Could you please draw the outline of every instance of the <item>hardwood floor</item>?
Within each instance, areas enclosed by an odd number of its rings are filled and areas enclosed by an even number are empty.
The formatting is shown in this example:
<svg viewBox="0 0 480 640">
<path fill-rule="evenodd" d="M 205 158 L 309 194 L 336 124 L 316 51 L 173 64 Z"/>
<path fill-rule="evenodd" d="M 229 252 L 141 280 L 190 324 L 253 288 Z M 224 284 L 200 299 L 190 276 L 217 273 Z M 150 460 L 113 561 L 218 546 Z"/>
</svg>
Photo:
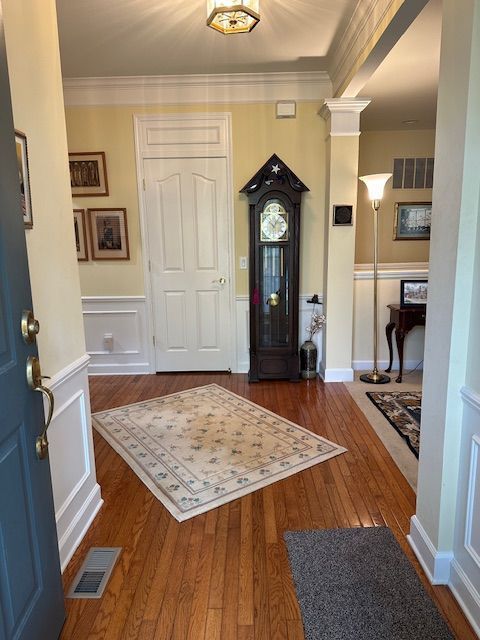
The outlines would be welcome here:
<svg viewBox="0 0 480 640">
<path fill-rule="evenodd" d="M 348 452 L 195 518 L 179 524 L 102 438 L 94 433 L 97 473 L 105 504 L 63 575 L 67 589 L 90 546 L 120 546 L 124 548 L 102 600 L 67 600 L 67 618 L 61 638 L 65 640 L 136 639 L 153 640 L 304 640 L 303 629 L 282 535 L 285 530 L 320 528 L 390 526 L 458 640 L 472 640 L 476 637 L 447 587 L 432 587 L 426 579 L 405 538 L 415 506 L 414 493 L 342 383 L 323 384 L 320 380 L 299 383 L 267 382 L 249 385 L 245 375 L 209 374 L 170 374 L 166 375 L 102 377 L 91 378 L 92 412 L 215 382 L 347 448 Z"/>
</svg>

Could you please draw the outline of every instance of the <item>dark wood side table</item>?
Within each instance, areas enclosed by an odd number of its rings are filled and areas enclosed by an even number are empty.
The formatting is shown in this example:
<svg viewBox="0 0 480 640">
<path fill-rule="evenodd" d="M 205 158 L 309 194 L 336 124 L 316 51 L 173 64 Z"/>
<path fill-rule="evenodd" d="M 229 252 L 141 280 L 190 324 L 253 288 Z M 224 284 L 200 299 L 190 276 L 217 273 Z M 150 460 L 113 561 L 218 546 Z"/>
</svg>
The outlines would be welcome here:
<svg viewBox="0 0 480 640">
<path fill-rule="evenodd" d="M 386 371 L 388 374 L 391 370 L 393 360 L 392 333 L 395 327 L 395 335 L 399 358 L 399 374 L 395 381 L 399 384 L 402 380 L 403 364 L 403 349 L 405 337 L 414 326 L 425 326 L 426 306 L 414 306 L 403 308 L 398 304 L 391 304 L 386 306 L 390 309 L 390 321 L 386 326 L 386 334 L 389 350 L 389 365 Z"/>
</svg>

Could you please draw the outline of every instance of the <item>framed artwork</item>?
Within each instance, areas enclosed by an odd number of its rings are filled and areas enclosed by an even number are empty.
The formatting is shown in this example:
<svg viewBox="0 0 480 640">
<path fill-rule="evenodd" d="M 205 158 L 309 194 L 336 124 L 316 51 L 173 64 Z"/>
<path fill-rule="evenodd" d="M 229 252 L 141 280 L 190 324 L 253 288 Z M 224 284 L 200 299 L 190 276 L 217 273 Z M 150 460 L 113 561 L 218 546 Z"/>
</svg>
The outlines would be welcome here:
<svg viewBox="0 0 480 640">
<path fill-rule="evenodd" d="M 88 261 L 87 235 L 86 228 L 85 209 L 73 209 L 74 221 L 74 228 L 77 257 L 78 261 Z"/>
<path fill-rule="evenodd" d="M 401 280 L 400 283 L 401 287 L 400 298 L 400 306 L 404 308 L 414 306 L 423 306 L 427 304 L 428 284 L 428 280 Z"/>
<path fill-rule="evenodd" d="M 351 226 L 353 223 L 353 205 L 333 205 L 333 226 L 343 226 L 347 225 Z"/>
<path fill-rule="evenodd" d="M 16 151 L 19 177 L 21 196 L 21 203 L 25 228 L 33 228 L 33 222 L 31 196 L 29 175 L 28 162 L 27 139 L 25 134 L 17 130 L 15 130 Z"/>
<path fill-rule="evenodd" d="M 94 208 L 86 210 L 88 214 L 92 256 L 92 260 L 129 260 L 128 230 L 127 225 L 127 214 L 125 208 Z"/>
<path fill-rule="evenodd" d="M 432 202 L 406 203 L 395 203 L 394 233 L 393 240 L 430 240 Z"/>
<path fill-rule="evenodd" d="M 109 196 L 105 157 L 105 152 L 79 152 L 77 153 L 69 153 L 69 165 L 72 195 L 74 197 L 105 196 Z"/>
</svg>

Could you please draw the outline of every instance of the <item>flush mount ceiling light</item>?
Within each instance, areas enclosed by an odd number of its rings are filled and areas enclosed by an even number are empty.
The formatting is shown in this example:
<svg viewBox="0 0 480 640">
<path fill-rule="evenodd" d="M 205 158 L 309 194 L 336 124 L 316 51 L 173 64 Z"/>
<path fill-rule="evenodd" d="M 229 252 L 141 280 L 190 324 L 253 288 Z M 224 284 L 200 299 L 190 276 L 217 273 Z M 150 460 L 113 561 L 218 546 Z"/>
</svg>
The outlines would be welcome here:
<svg viewBox="0 0 480 640">
<path fill-rule="evenodd" d="M 242 2 L 235 0 L 207 0 L 207 25 L 224 34 L 243 33 L 251 31 L 260 20 L 259 9 L 259 0 L 245 0 Z"/>
</svg>

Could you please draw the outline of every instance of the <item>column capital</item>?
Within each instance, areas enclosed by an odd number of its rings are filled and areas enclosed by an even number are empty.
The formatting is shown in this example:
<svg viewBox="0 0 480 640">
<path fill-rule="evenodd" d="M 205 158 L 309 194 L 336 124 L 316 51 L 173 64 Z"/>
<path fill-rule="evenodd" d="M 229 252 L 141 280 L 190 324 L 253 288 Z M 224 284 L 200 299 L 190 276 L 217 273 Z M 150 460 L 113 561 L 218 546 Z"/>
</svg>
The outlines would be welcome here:
<svg viewBox="0 0 480 640">
<path fill-rule="evenodd" d="M 327 98 L 324 102 L 320 110 L 320 116 L 330 123 L 330 136 L 360 136 L 360 114 L 368 105 L 372 101 L 369 99 L 343 98 Z"/>
</svg>

